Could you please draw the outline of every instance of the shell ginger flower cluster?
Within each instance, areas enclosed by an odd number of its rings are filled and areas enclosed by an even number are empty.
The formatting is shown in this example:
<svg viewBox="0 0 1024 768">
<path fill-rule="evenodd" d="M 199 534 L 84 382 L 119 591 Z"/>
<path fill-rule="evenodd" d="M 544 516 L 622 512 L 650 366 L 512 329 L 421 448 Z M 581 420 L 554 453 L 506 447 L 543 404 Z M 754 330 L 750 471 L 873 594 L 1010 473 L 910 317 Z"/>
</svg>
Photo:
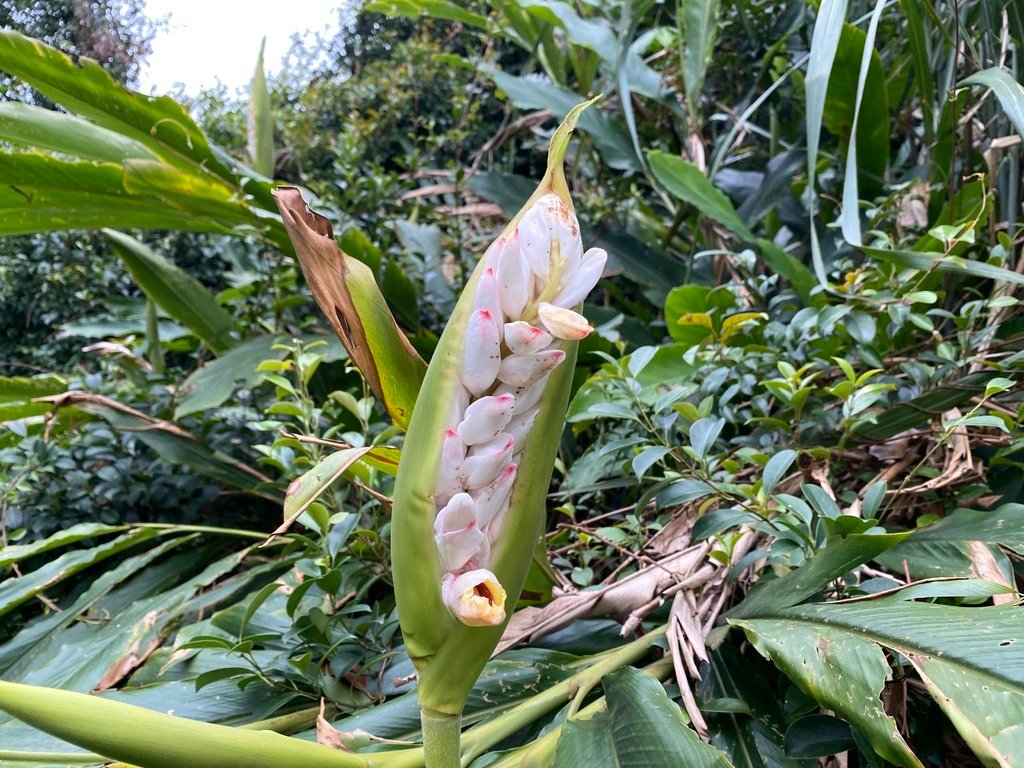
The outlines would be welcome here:
<svg viewBox="0 0 1024 768">
<path fill-rule="evenodd" d="M 551 371 L 566 359 L 562 340 L 580 340 L 593 329 L 574 309 L 594 287 L 603 270 L 608 254 L 596 248 L 583 252 L 577 217 L 556 194 L 541 197 L 523 216 L 512 235 L 498 239 L 487 251 L 476 285 L 452 414 L 443 437 L 441 463 L 434 495 L 435 511 L 434 531 L 442 573 L 442 597 L 449 610 L 460 621 L 471 626 L 499 625 L 505 620 L 505 590 L 490 570 L 491 548 L 501 534 L 527 438 L 536 421 Z"/>
</svg>

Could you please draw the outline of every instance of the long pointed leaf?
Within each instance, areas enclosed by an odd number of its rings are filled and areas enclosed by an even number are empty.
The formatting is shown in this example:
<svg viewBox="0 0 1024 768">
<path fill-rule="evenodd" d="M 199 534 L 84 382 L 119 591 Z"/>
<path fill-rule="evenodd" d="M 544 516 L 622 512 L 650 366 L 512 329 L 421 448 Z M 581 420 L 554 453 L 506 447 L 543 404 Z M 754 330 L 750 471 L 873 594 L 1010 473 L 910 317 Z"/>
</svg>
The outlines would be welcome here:
<svg viewBox="0 0 1024 768">
<path fill-rule="evenodd" d="M 104 230 L 104 234 L 138 286 L 151 301 L 205 342 L 216 355 L 220 355 L 236 344 L 233 335 L 236 329 L 234 320 L 220 305 L 215 296 L 200 283 L 175 265 L 142 243 L 127 235 L 113 230 Z"/>
</svg>

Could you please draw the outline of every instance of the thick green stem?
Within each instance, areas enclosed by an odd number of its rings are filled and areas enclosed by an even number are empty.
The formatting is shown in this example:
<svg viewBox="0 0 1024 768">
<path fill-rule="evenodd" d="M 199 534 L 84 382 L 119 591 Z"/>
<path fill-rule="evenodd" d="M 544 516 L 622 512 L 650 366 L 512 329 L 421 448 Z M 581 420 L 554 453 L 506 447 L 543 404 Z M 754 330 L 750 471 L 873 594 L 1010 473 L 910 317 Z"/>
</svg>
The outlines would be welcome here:
<svg viewBox="0 0 1024 768">
<path fill-rule="evenodd" d="M 461 725 L 461 715 L 453 715 L 422 708 L 421 713 L 424 758 L 426 768 L 460 768 L 461 762 L 460 747 Z"/>
</svg>

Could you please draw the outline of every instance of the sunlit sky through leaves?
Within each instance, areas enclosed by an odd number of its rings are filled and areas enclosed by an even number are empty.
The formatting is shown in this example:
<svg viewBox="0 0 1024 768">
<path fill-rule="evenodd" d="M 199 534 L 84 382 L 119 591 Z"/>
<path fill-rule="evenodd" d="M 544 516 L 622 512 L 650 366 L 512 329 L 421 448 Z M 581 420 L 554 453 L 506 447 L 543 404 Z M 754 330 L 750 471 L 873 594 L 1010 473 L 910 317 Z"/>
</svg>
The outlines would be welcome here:
<svg viewBox="0 0 1024 768">
<path fill-rule="evenodd" d="M 166 17 L 168 22 L 153 40 L 153 50 L 140 75 L 140 91 L 160 94 L 169 92 L 180 82 L 186 93 L 195 95 L 201 88 L 215 86 L 218 80 L 232 90 L 247 86 L 252 74 L 262 37 L 267 36 L 265 66 L 270 73 L 278 72 L 291 45 L 292 37 L 297 34 L 303 37 L 318 33 L 330 38 L 338 27 L 338 14 L 335 9 L 345 3 L 338 0 L 287 0 L 283 2 L 268 2 L 263 0 L 146 0 L 147 14 L 154 19 Z"/>
</svg>

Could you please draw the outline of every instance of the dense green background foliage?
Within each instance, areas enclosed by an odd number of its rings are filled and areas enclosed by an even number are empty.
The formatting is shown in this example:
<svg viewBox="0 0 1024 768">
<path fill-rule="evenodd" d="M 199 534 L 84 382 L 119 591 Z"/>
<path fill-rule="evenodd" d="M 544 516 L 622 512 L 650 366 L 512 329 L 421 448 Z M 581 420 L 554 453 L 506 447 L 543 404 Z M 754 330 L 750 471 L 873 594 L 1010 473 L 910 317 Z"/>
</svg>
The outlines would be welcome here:
<svg viewBox="0 0 1024 768">
<path fill-rule="evenodd" d="M 583 309 L 597 330 L 583 345 L 549 502 L 549 524 L 505 652 L 487 668 L 467 708 L 465 750 L 473 765 L 668 765 L 825 766 L 942 766 L 1019 765 L 1024 697 L 1024 627 L 1016 600 L 1024 541 L 1020 325 L 1024 16 L 1015 2 L 569 2 L 522 0 L 456 3 L 401 0 L 341 9 L 341 33 L 297 58 L 324 63 L 285 71 L 248 95 L 208 91 L 184 106 L 127 97 L 155 29 L 136 2 L 0 4 L 0 22 L 104 67 L 78 71 L 10 32 L 0 42 L 0 243 L 0 665 L 0 679 L 87 692 L 212 723 L 251 723 L 365 751 L 375 738 L 418 740 L 412 669 L 401 644 L 389 575 L 389 496 L 402 434 L 316 309 L 270 195 L 273 181 L 299 185 L 332 222 L 341 248 L 368 267 L 400 327 L 428 360 L 469 269 L 542 174 L 547 137 L 569 108 L 595 93 L 606 95 L 581 121 L 567 169 L 586 242 L 609 250 L 609 269 Z M 0 750 L 63 751 L 71 747 L 2 715 Z M 266 168 L 250 149 L 247 121 L 272 125 L 273 156 Z M 69 219 L 36 215 L 33 201 L 53 202 Z M 0 751 L 0 765 L 54 764 Z M 191 137 L 153 130 L 166 117 Z M 527 717 L 514 704 L 546 701 Z"/>
</svg>

